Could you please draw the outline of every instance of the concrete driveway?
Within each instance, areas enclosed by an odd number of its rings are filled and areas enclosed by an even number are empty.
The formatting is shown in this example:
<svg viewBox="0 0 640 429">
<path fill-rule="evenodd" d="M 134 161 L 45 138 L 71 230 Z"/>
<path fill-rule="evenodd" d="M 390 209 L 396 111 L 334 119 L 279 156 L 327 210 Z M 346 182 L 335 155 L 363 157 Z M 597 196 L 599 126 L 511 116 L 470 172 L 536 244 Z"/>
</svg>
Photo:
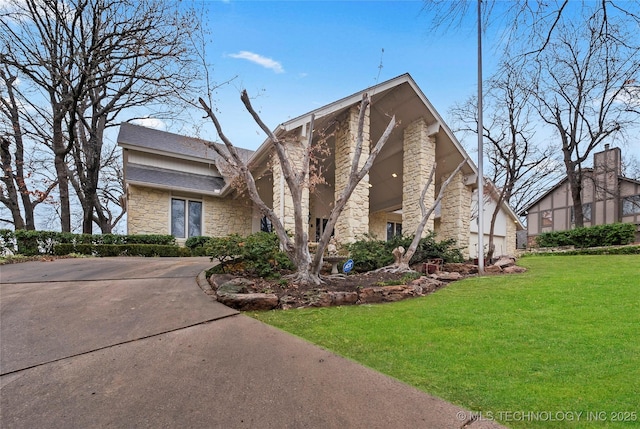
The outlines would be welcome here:
<svg viewBox="0 0 640 429">
<path fill-rule="evenodd" d="M 106 258 L 102 259 L 66 259 L 49 262 L 34 262 L 0 266 L 0 425 L 3 429 L 44 427 L 69 428 L 105 427 L 118 428 L 347 428 L 479 428 L 501 427 L 489 421 L 471 421 L 469 412 L 245 316 L 214 301 L 197 287 L 196 275 L 211 265 L 207 258 Z"/>
</svg>

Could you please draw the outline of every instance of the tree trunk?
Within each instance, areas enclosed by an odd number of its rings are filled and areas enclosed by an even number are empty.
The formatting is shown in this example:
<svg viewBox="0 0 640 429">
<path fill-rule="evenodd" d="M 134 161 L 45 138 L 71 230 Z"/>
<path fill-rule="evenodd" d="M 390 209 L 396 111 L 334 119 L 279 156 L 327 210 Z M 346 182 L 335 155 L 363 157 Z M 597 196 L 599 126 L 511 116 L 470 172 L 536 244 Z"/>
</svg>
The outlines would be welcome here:
<svg viewBox="0 0 640 429">
<path fill-rule="evenodd" d="M 68 177 L 68 168 L 66 164 L 66 157 L 68 150 L 64 142 L 64 135 L 62 129 L 62 123 L 63 119 L 58 113 L 54 113 L 54 117 L 52 129 L 53 133 L 54 164 L 57 177 L 60 205 L 61 232 L 71 232 L 71 223 L 70 200 Z"/>
<path fill-rule="evenodd" d="M 581 196 L 582 184 L 581 186 L 582 178 L 582 173 L 580 168 L 578 165 L 578 171 L 566 169 L 570 173 L 567 175 L 569 184 L 572 198 L 574 217 L 574 223 L 576 228 L 584 227 L 584 218 L 582 208 L 582 201 Z"/>
<path fill-rule="evenodd" d="M 25 223 L 21 213 L 18 201 L 18 193 L 14 182 L 14 178 L 12 173 L 11 156 L 9 148 L 10 142 L 8 139 L 2 138 L 1 141 L 0 151 L 2 166 L 4 174 L 1 179 L 5 186 L 6 192 L 6 198 L 1 194 L 2 202 L 9 210 L 12 216 L 14 227 L 16 230 L 25 229 Z"/>
</svg>

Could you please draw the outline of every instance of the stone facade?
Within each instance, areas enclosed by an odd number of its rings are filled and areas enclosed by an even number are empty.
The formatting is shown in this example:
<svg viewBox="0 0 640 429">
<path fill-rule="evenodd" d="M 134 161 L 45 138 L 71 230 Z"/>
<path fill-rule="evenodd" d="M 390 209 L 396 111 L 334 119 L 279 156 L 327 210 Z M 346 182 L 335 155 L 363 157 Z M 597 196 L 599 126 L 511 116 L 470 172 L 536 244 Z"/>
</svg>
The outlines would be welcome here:
<svg viewBox="0 0 640 429">
<path fill-rule="evenodd" d="M 295 233 L 295 223 L 293 199 L 288 186 L 282 174 L 282 169 L 277 155 L 275 151 L 272 155 L 273 187 L 273 209 L 283 224 L 285 230 Z M 296 170 L 300 168 L 304 153 L 305 147 L 301 144 L 292 143 L 287 146 L 287 151 L 288 159 Z M 302 209 L 303 217 L 309 213 L 309 190 L 306 185 L 302 194 Z M 303 220 L 306 225 L 306 219 Z"/>
<path fill-rule="evenodd" d="M 128 185 L 127 194 L 127 234 L 131 235 L 138 234 L 169 234 L 170 222 L 169 214 L 170 210 L 171 193 L 165 190 L 131 185 Z"/>
<path fill-rule="evenodd" d="M 379 240 L 386 240 L 387 234 L 387 212 L 378 212 L 370 214 L 369 219 L 369 233 L 374 237 Z"/>
<path fill-rule="evenodd" d="M 342 213 L 337 222 L 335 229 L 336 239 L 341 243 L 350 243 L 356 241 L 358 237 L 369 232 L 369 177 L 367 174 L 357 186 L 346 204 Z M 348 111 L 345 118 L 341 120 L 336 130 L 335 155 L 335 200 L 337 201 L 342 191 L 346 187 L 355 150 L 358 124 L 359 106 L 353 106 Z M 367 110 L 364 126 L 363 146 L 359 162 L 359 167 L 363 166 L 369 154 L 370 149 L 369 112 Z"/>
<path fill-rule="evenodd" d="M 516 255 L 516 234 L 517 230 L 515 222 L 511 219 L 509 217 L 506 221 L 507 226 L 506 227 L 506 235 L 505 239 L 506 243 L 506 255 Z"/>
<path fill-rule="evenodd" d="M 127 194 L 128 224 L 128 234 L 171 234 L 170 225 L 171 197 L 184 198 L 179 195 L 174 195 L 169 191 L 159 189 L 129 185 Z M 205 197 L 192 199 L 203 201 L 203 235 L 216 236 L 224 236 L 234 233 L 245 235 L 250 234 L 252 230 L 252 206 L 245 198 L 234 199 L 230 198 Z"/>
<path fill-rule="evenodd" d="M 249 235 L 252 231 L 252 204 L 245 198 L 229 198 L 205 197 L 203 200 L 203 234 L 209 236 L 225 236 L 235 233 L 242 235 Z"/>
<path fill-rule="evenodd" d="M 464 258 L 469 258 L 468 250 L 469 242 L 470 220 L 470 209 L 472 197 L 472 190 L 464 184 L 464 175 L 459 171 L 445 190 L 441 203 L 441 215 L 440 228 L 438 232 L 438 240 L 450 239 L 452 238 L 457 241 L 457 246 L 462 249 Z M 513 239 L 515 244 L 515 233 Z"/>
<path fill-rule="evenodd" d="M 408 126 L 404 133 L 403 152 L 403 175 L 404 179 L 403 186 L 403 218 L 402 222 L 403 232 L 407 234 L 414 234 L 422 218 L 422 214 L 419 202 L 422 191 L 428 180 L 433 165 L 435 161 L 435 151 L 436 145 L 435 138 L 428 136 L 426 121 L 421 118 Z M 435 199 L 435 185 L 433 182 L 425 194 L 425 203 L 428 210 L 429 204 Z M 434 216 L 432 213 L 423 232 L 423 236 L 434 229 Z"/>
</svg>

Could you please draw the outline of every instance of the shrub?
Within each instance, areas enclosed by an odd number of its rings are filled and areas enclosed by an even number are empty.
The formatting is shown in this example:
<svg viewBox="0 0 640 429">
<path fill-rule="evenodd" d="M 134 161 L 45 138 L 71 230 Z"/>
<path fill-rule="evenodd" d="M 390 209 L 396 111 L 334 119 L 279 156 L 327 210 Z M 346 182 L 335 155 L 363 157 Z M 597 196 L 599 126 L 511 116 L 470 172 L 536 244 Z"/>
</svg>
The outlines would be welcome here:
<svg viewBox="0 0 640 429">
<path fill-rule="evenodd" d="M 165 257 L 187 257 L 191 255 L 189 249 L 171 245 L 145 244 L 83 244 L 85 243 L 75 244 L 66 243 L 54 245 L 54 255 L 65 255 L 73 253 L 103 257 L 126 256 Z"/>
<path fill-rule="evenodd" d="M 576 228 L 572 230 L 562 231 L 558 231 L 543 233 L 536 237 L 537 244 L 541 247 L 551 247 L 574 246 L 580 248 L 585 248 L 603 246 L 625 245 L 632 243 L 635 239 L 636 225 L 628 223 L 614 223 L 616 224 L 598 225 L 590 227 Z"/>
<path fill-rule="evenodd" d="M 373 270 L 393 263 L 393 256 L 388 247 L 387 242 L 376 239 L 369 235 L 365 235 L 359 240 L 346 246 L 351 258 L 354 262 L 354 269 L 359 272 L 364 272 Z"/>
<path fill-rule="evenodd" d="M 280 269 L 291 269 L 292 265 L 285 253 L 280 251 L 279 247 L 280 243 L 276 234 L 265 232 L 257 232 L 246 237 L 242 243 L 238 243 L 242 251 L 241 253 L 246 269 L 261 277 L 269 277 L 275 275 Z"/>
<path fill-rule="evenodd" d="M 274 233 L 258 232 L 242 238 L 239 234 L 233 234 L 226 237 L 212 237 L 205 243 L 206 255 L 220 262 L 220 270 L 225 273 L 230 266 L 242 262 L 243 268 L 250 273 L 263 277 L 269 277 L 275 275 L 281 270 L 291 269 L 292 265 L 285 253 L 279 251 L 279 240 Z"/>
<path fill-rule="evenodd" d="M 206 249 L 207 244 L 211 237 L 205 236 L 194 236 L 186 239 L 185 245 L 191 252 L 191 256 L 207 256 Z"/>
<path fill-rule="evenodd" d="M 199 247 L 205 247 L 210 238 L 211 237 L 205 236 L 192 236 L 187 239 L 185 243 L 185 246 L 190 249 L 193 250 Z"/>
<path fill-rule="evenodd" d="M 242 254 L 239 244 L 243 238 L 237 234 L 233 234 L 226 237 L 212 237 L 207 243 L 205 247 L 205 254 L 212 259 L 216 259 L 219 261 L 221 269 L 224 273 L 228 263 L 240 256 Z"/>
<path fill-rule="evenodd" d="M 408 249 L 414 237 L 409 236 L 397 236 L 388 241 L 384 241 L 375 239 L 369 235 L 365 235 L 362 239 L 348 245 L 350 256 L 354 261 L 354 266 L 357 271 L 362 272 L 374 270 L 391 264 L 394 260 L 392 253 L 391 253 L 394 248 L 401 246 Z M 410 261 L 410 265 L 425 262 L 429 259 L 437 258 L 441 258 L 446 262 L 462 262 L 464 258 L 459 248 L 455 247 L 457 242 L 453 239 L 449 239 L 438 242 L 435 239 L 435 232 L 430 232 L 427 236 L 421 239 L 415 252 Z"/>
<path fill-rule="evenodd" d="M 15 235 L 13 231 L 8 229 L 0 229 L 0 255 L 13 254 L 17 252 Z"/>
</svg>

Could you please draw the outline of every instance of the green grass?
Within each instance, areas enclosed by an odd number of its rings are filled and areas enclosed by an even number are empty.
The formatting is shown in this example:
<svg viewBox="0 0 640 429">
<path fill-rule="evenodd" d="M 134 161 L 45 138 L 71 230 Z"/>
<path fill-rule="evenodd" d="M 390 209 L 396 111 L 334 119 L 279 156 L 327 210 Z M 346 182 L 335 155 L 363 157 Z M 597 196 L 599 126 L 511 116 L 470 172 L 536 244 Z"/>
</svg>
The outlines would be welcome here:
<svg viewBox="0 0 640 429">
<path fill-rule="evenodd" d="M 490 276 L 459 281 L 430 296 L 391 304 L 250 313 L 251 316 L 299 336 L 439 397 L 486 415 L 490 413 L 505 425 L 514 428 L 578 428 L 605 427 L 640 428 L 640 255 L 610 255 L 606 256 L 589 256 L 525 257 L 519 263 L 530 270 L 521 275 Z M 611 421 L 618 416 L 628 421 L 621 423 Z M 540 412 L 523 416 L 520 412 Z M 551 412 L 552 418 L 542 412 Z"/>
</svg>

